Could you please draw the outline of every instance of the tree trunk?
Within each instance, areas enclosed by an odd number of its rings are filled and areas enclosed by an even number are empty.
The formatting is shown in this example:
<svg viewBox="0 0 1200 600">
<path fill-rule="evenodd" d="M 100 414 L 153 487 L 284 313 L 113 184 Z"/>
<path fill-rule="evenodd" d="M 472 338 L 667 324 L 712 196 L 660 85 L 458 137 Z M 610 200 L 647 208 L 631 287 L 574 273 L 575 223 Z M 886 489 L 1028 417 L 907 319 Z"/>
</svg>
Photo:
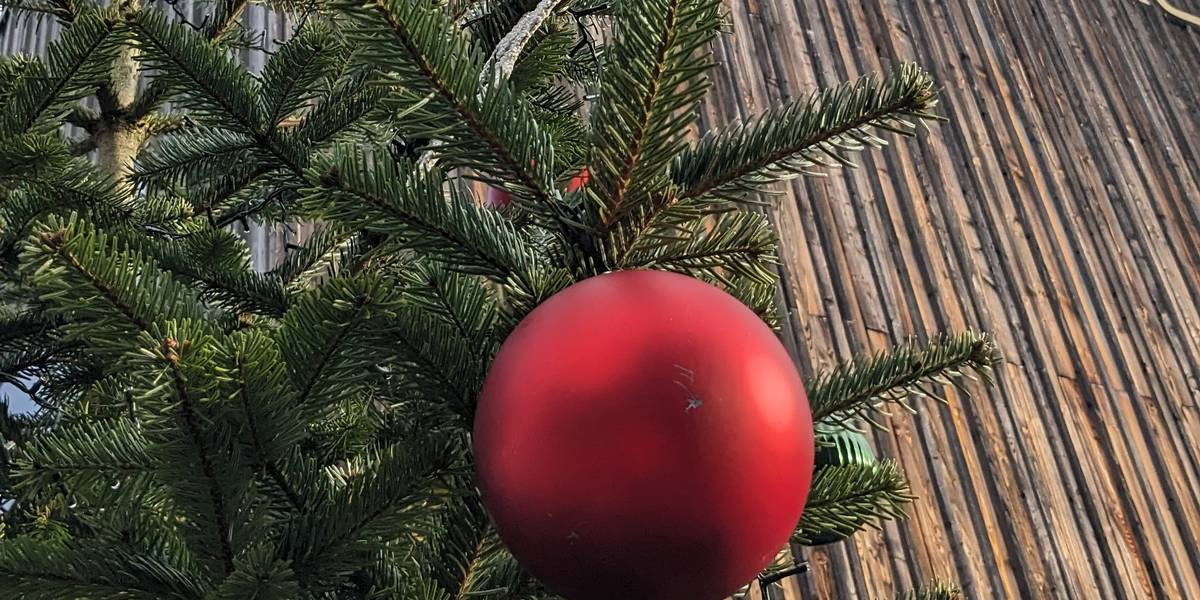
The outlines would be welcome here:
<svg viewBox="0 0 1200 600">
<path fill-rule="evenodd" d="M 130 191 L 131 185 L 128 178 L 134 159 L 147 137 L 145 128 L 130 120 L 129 109 L 136 101 L 140 74 L 138 68 L 138 49 L 130 42 L 120 52 L 112 65 L 109 84 L 97 92 L 101 110 L 101 120 L 93 133 L 97 155 L 97 166 L 118 181 L 124 191 Z M 139 0 L 130 0 L 132 10 L 138 8 Z"/>
</svg>

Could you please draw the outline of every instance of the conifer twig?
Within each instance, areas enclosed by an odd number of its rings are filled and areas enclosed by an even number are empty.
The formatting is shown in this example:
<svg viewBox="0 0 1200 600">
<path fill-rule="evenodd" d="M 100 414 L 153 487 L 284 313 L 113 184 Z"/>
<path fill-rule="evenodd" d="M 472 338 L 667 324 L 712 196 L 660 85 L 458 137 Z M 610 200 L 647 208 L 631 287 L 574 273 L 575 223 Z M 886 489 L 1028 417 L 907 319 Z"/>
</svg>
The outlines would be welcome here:
<svg viewBox="0 0 1200 600">
<path fill-rule="evenodd" d="M 819 535 L 832 533 L 846 537 L 866 526 L 876 526 L 878 520 L 903 518 L 905 508 L 914 498 L 911 494 L 909 485 L 895 460 L 885 460 L 874 464 L 850 464 L 821 468 L 815 473 L 800 523 L 792 536 L 792 541 L 801 544 L 812 543 Z"/>
<path fill-rule="evenodd" d="M 841 364 L 806 385 L 814 421 L 841 423 L 858 417 L 870 421 L 869 413 L 889 404 L 895 404 L 912 411 L 905 402 L 910 395 L 935 395 L 927 389 L 930 384 L 957 384 L 950 378 L 968 373 L 988 383 L 992 366 L 1000 359 L 994 342 L 989 335 L 972 331 L 957 334 L 940 336 L 923 345 L 909 343 L 887 350 L 867 359 L 858 359 Z"/>
</svg>

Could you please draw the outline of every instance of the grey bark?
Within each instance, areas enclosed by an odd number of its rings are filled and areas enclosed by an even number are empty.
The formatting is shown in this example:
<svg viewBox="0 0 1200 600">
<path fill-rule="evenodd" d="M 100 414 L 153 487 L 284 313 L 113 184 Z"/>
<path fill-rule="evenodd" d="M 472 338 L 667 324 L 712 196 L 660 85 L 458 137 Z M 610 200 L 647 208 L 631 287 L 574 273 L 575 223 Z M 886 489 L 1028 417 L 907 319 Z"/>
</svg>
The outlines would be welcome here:
<svg viewBox="0 0 1200 600">
<path fill-rule="evenodd" d="M 98 91 L 101 110 L 101 119 L 93 134 L 97 153 L 97 166 L 119 182 L 123 189 L 128 190 L 131 185 L 128 178 L 134 159 L 147 137 L 146 129 L 130 118 L 129 110 L 137 98 L 139 78 L 137 48 L 130 42 L 119 53 L 110 70 L 110 81 Z M 136 9 L 141 0 L 128 0 L 131 9 Z"/>
</svg>

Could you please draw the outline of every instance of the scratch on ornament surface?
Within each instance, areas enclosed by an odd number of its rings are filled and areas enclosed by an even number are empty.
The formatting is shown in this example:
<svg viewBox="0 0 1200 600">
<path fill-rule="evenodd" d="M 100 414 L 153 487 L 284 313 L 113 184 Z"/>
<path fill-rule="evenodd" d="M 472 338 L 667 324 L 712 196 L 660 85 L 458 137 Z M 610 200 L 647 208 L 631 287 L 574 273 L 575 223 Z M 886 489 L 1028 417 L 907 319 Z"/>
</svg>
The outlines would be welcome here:
<svg viewBox="0 0 1200 600">
<path fill-rule="evenodd" d="M 703 406 L 704 402 L 691 388 L 689 384 L 694 383 L 695 379 L 695 372 L 680 364 L 675 364 L 675 366 L 689 383 L 685 383 L 677 379 L 673 382 L 683 389 L 687 395 L 687 404 L 685 408 L 685 413 L 689 413 Z"/>
<path fill-rule="evenodd" d="M 689 383 L 694 383 L 695 379 L 695 373 L 693 370 L 686 367 L 680 364 L 673 364 L 680 372 L 684 377 L 688 379 Z"/>
</svg>

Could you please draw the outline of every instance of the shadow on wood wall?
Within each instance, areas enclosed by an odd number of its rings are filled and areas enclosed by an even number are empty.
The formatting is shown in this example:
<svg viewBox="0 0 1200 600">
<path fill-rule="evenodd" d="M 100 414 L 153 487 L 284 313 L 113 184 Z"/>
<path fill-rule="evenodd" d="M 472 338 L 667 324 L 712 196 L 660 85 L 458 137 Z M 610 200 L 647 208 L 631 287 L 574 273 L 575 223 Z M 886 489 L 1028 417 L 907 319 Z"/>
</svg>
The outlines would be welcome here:
<svg viewBox="0 0 1200 600">
<path fill-rule="evenodd" d="M 729 1 L 734 34 L 719 41 L 716 88 L 704 121 L 721 124 L 789 98 L 909 59 L 921 63 L 944 87 L 942 113 L 951 120 L 914 140 L 863 158 L 859 169 L 782 186 L 772 215 L 781 231 L 785 340 L 808 372 L 912 336 L 971 326 L 995 332 L 1006 356 L 993 391 L 930 406 L 873 437 L 878 453 L 899 459 L 920 497 L 907 521 L 806 553 L 814 570 L 787 583 L 786 598 L 880 598 L 933 576 L 955 577 L 972 598 L 1200 598 L 1200 311 L 1200 30 L 1170 19 L 1157 5 L 1128 0 L 806 1 Z M 40 51 L 56 27 L 23 22 L 0 40 L 0 52 Z M 282 251 L 285 234 L 262 230 L 252 233 L 260 266 Z M 287 21 L 254 9 L 246 16 L 250 26 L 286 36 Z M 261 67 L 262 55 L 244 57 Z"/>
</svg>

